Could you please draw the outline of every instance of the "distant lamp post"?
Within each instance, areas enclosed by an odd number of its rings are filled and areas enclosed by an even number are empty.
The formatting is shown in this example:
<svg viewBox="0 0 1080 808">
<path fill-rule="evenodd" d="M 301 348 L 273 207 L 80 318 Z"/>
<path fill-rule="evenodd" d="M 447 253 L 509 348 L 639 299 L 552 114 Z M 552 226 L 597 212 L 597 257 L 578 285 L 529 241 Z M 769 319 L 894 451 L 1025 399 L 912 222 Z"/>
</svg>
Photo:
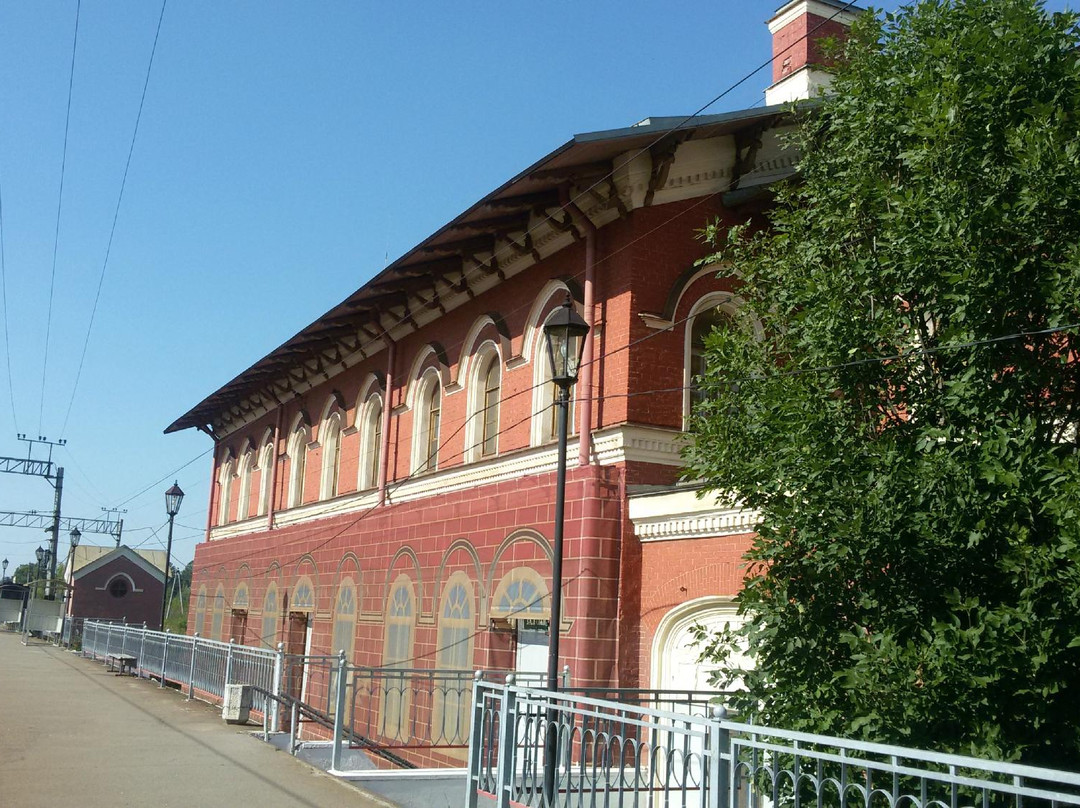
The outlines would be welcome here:
<svg viewBox="0 0 1080 808">
<path fill-rule="evenodd" d="M 564 510 L 566 479 L 566 458 L 570 389 L 576 383 L 589 325 L 574 311 L 571 298 L 568 294 L 566 301 L 548 320 L 543 327 L 552 382 L 558 387 L 558 395 L 554 403 L 557 408 L 557 432 L 558 440 L 551 606 L 550 610 L 547 690 L 558 691 L 560 625 L 561 621 Z M 557 716 L 554 708 L 549 708 L 547 716 L 544 786 L 547 805 L 554 805 L 557 745 Z"/>
<path fill-rule="evenodd" d="M 37 572 L 38 580 L 42 580 L 46 576 L 51 556 L 51 550 L 38 546 L 35 551 L 35 556 L 37 560 Z"/>
<path fill-rule="evenodd" d="M 174 520 L 180 509 L 181 504 L 184 497 L 184 493 L 175 480 L 174 485 L 167 490 L 165 494 L 166 512 L 169 518 L 165 569 L 164 590 L 162 600 L 162 606 L 160 628 L 164 631 L 167 607 L 169 596 L 169 575 L 171 560 L 171 548 L 173 537 Z"/>
<path fill-rule="evenodd" d="M 70 543 L 73 550 L 78 547 L 81 539 L 81 531 L 75 526 L 70 533 Z"/>
<path fill-rule="evenodd" d="M 9 563 L 8 559 L 4 558 L 2 561 L 2 565 L 3 571 L 1 576 L 0 574 L 0 581 L 7 579 L 6 573 Z"/>
</svg>

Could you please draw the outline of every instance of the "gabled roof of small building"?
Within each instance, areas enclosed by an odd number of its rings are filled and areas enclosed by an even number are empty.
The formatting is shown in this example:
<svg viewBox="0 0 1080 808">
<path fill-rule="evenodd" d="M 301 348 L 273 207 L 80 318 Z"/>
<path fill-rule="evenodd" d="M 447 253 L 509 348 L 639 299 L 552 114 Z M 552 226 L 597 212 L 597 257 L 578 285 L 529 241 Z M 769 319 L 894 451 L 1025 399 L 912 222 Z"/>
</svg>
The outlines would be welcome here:
<svg viewBox="0 0 1080 808">
<path fill-rule="evenodd" d="M 625 155 L 647 151 L 662 158 L 684 141 L 773 128 L 790 114 L 787 106 L 774 106 L 709 115 L 648 118 L 633 126 L 577 135 L 487 195 L 389 265 L 351 295 L 170 424 L 165 433 L 196 427 L 213 435 L 230 424 L 271 409 L 384 348 L 388 333 L 396 339 L 445 311 L 444 299 L 488 288 L 493 278 L 504 279 L 500 256 L 540 258 L 536 244 L 553 231 L 578 233 L 570 214 L 563 210 L 567 195 L 591 198 L 597 205 L 623 208 L 612 178 L 617 168 L 626 165 Z"/>
<path fill-rule="evenodd" d="M 81 574 L 84 567 L 90 565 L 101 566 L 96 562 L 108 563 L 113 559 L 108 556 L 123 557 L 136 557 L 144 564 L 158 571 L 159 575 L 164 572 L 166 563 L 166 553 L 160 550 L 132 549 L 123 544 L 119 547 L 111 546 L 96 546 L 80 544 L 75 550 L 72 565 L 72 571 L 77 575 Z"/>
</svg>

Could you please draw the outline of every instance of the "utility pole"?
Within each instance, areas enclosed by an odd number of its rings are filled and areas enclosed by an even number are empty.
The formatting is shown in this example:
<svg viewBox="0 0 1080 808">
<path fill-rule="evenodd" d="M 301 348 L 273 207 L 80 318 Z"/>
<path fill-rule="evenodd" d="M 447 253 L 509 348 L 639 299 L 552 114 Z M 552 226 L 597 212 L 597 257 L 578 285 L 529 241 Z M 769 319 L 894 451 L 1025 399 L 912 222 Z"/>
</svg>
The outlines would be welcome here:
<svg viewBox="0 0 1080 808">
<path fill-rule="evenodd" d="M 56 574 L 58 547 L 58 540 L 60 528 L 61 509 L 64 469 L 57 466 L 53 482 L 54 488 L 54 505 L 53 520 L 51 530 L 51 553 L 50 568 L 46 584 L 45 596 L 47 600 L 53 600 L 53 587 Z"/>
</svg>

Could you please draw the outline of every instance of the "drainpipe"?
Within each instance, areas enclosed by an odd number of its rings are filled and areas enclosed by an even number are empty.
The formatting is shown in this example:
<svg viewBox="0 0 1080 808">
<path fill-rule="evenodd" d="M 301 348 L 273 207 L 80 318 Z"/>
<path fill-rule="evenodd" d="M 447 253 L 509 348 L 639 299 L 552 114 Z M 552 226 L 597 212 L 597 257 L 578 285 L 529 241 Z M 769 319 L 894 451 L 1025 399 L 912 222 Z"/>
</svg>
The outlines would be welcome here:
<svg viewBox="0 0 1080 808">
<path fill-rule="evenodd" d="M 209 543 L 213 522 L 213 508 L 217 486 L 216 464 L 219 441 L 211 429 L 203 427 L 196 427 L 201 431 L 208 435 L 212 440 L 214 445 L 211 454 L 211 484 L 209 487 L 209 493 L 206 522 L 205 531 L 205 541 Z M 168 572 L 166 569 L 166 582 L 168 578 Z M 119 537 L 117 540 L 117 546 L 119 546 Z"/>
<path fill-rule="evenodd" d="M 386 334 L 386 339 L 388 343 L 387 360 L 384 389 L 384 399 L 382 415 L 381 442 L 379 464 L 378 505 L 384 505 L 386 499 L 389 459 L 390 437 L 390 424 L 391 396 L 396 348 L 396 343 Z"/>
<path fill-rule="evenodd" d="M 587 335 L 581 362 L 581 370 L 577 385 L 579 448 L 578 466 L 586 466 L 590 464 L 591 456 L 591 432 L 593 401 L 594 313 L 595 254 L 598 230 L 591 221 L 570 198 L 567 188 L 563 186 L 560 191 L 563 208 L 572 214 L 576 223 L 582 227 L 585 233 L 585 267 L 583 308 L 585 321 L 590 329 Z"/>
<path fill-rule="evenodd" d="M 267 522 L 266 527 L 268 531 L 274 528 L 275 507 L 277 492 L 279 457 L 279 444 L 284 414 L 284 407 L 279 404 L 274 433 L 272 439 L 272 456 L 270 460 L 270 474 L 269 493 L 267 505 Z"/>
</svg>

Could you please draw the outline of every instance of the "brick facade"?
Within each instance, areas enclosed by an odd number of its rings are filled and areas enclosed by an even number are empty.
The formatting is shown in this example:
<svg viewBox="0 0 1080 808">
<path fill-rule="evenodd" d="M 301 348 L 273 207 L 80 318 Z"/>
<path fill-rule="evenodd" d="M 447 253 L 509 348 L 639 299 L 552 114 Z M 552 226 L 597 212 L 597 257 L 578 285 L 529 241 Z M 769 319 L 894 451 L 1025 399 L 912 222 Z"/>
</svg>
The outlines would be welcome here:
<svg viewBox="0 0 1080 808">
<path fill-rule="evenodd" d="M 163 575 L 159 570 L 157 576 L 148 572 L 144 567 L 121 555 L 117 555 L 110 561 L 84 573 L 76 572 L 75 585 L 71 603 L 71 615 L 78 618 L 96 618 L 123 621 L 136 624 L 145 623 L 154 629 L 160 624 L 163 595 Z"/>
</svg>

